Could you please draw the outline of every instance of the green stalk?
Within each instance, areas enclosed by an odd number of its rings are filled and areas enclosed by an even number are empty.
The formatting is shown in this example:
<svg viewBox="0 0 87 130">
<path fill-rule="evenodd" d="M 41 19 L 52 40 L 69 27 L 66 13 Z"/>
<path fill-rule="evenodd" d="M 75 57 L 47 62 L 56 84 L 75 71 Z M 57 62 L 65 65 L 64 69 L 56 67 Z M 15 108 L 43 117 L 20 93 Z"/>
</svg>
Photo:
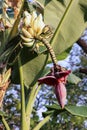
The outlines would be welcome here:
<svg viewBox="0 0 87 130">
<path fill-rule="evenodd" d="M 40 36 L 38 36 L 37 39 L 43 43 L 46 47 L 48 51 L 49 52 L 53 63 L 56 68 L 57 65 L 57 58 L 56 57 L 53 49 L 49 42 L 44 38 Z"/>
<path fill-rule="evenodd" d="M 10 128 L 7 122 L 4 117 L 3 115 L 2 117 L 2 121 L 6 129 L 6 130 L 10 130 Z"/>
<path fill-rule="evenodd" d="M 40 129 L 44 124 L 48 122 L 51 116 L 49 115 L 46 117 L 38 124 L 37 125 L 33 130 L 40 130 Z"/>
<path fill-rule="evenodd" d="M 27 123 L 29 126 L 29 130 L 30 130 L 30 120 L 33 107 L 34 103 L 35 100 L 37 95 L 40 88 L 39 86 L 37 89 L 36 85 L 36 83 L 34 87 L 33 85 L 29 98 L 28 99 L 27 107 L 26 105 L 26 111 Z"/>
<path fill-rule="evenodd" d="M 19 55 L 18 60 L 19 69 L 20 77 L 21 91 L 21 130 L 29 130 L 28 127 L 27 122 L 26 124 L 26 120 L 25 107 L 25 95 L 24 86 L 23 77 L 22 66 L 20 57 Z"/>
</svg>

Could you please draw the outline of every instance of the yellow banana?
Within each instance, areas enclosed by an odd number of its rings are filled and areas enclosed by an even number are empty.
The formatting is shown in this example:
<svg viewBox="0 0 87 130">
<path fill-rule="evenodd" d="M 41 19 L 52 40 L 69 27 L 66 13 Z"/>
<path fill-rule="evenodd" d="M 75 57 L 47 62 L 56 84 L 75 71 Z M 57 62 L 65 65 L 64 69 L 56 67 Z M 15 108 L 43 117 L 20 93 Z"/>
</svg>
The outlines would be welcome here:
<svg viewBox="0 0 87 130">
<path fill-rule="evenodd" d="M 32 28 L 28 28 L 28 32 L 32 35 L 33 38 L 34 35 L 34 30 Z"/>
<path fill-rule="evenodd" d="M 47 33 L 50 29 L 51 28 L 47 25 L 43 28 L 42 32 L 45 33 Z"/>
<path fill-rule="evenodd" d="M 24 36 L 20 34 L 20 36 L 25 43 L 28 43 L 32 41 L 32 39 L 24 37 Z"/>
<path fill-rule="evenodd" d="M 32 47 L 34 44 L 34 40 L 30 41 L 32 42 L 27 43 L 23 42 L 23 46 L 24 45 L 28 47 Z"/>
<path fill-rule="evenodd" d="M 22 32 L 25 37 L 28 38 L 32 38 L 31 34 L 24 28 L 22 28 Z"/>
</svg>

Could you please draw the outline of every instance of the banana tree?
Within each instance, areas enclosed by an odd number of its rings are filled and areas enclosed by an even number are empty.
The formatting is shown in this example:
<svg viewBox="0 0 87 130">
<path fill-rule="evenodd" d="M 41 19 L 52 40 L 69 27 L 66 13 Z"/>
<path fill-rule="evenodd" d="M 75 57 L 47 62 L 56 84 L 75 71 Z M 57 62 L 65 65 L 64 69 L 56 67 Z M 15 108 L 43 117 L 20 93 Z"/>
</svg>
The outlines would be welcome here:
<svg viewBox="0 0 87 130">
<path fill-rule="evenodd" d="M 67 105 L 65 108 L 66 93 L 66 89 L 65 85 L 66 85 L 68 76 L 71 71 L 61 67 L 57 63 L 57 57 L 59 60 L 59 55 L 66 52 L 67 49 L 72 46 L 74 42 L 76 42 L 83 32 L 87 26 L 87 0 L 37 0 L 39 1 L 31 0 L 18 0 L 14 1 L 8 0 L 4 0 L 6 1 L 2 2 L 3 10 L 1 21 L 1 35 L 0 62 L 1 66 L 0 75 L 0 91 L 2 96 L 0 96 L 1 111 L 0 115 L 3 123 L 7 130 L 11 130 L 6 120 L 4 119 L 8 117 L 2 110 L 2 107 L 4 95 L 10 83 L 20 84 L 21 88 L 21 130 L 31 130 L 31 116 L 35 99 L 41 87 L 41 84 L 46 84 L 54 87 L 55 92 L 58 102 L 55 106 L 47 106 L 48 111 L 45 114 L 44 119 L 35 126 L 34 126 L 33 130 L 38 130 L 50 119 L 54 112 L 58 114 L 62 112 L 68 112 L 73 115 L 77 115 L 87 117 L 86 107 L 84 105 L 83 107 L 71 106 Z M 7 9 L 11 6 L 13 8 L 14 12 L 13 18 L 10 18 L 7 13 Z M 50 60 L 50 58 L 53 65 L 52 69 L 47 71 L 45 67 Z M 4 16 L 5 21 L 2 20 Z M 5 34 L 7 37 L 6 39 Z M 3 36 L 3 41 L 2 39 Z"/>
</svg>

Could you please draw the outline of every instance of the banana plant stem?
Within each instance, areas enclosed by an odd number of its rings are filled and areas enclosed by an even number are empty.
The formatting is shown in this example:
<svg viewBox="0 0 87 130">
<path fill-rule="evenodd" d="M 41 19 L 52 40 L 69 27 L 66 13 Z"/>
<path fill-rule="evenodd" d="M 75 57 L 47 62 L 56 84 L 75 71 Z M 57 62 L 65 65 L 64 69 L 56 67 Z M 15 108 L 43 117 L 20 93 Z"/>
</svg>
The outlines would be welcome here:
<svg viewBox="0 0 87 130">
<path fill-rule="evenodd" d="M 20 77 L 21 91 L 21 130 L 26 130 L 24 129 L 28 130 L 28 125 L 26 124 L 26 120 L 25 107 L 25 97 L 24 84 L 23 79 L 22 66 L 20 57 L 19 55 L 18 60 L 19 69 Z"/>
</svg>

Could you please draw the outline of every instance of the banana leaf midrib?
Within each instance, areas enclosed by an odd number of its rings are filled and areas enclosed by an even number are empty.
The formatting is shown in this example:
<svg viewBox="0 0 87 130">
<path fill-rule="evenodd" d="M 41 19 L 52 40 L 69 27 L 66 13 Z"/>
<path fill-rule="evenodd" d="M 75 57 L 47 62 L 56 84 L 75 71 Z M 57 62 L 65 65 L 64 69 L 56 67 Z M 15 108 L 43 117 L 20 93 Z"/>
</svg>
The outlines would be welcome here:
<svg viewBox="0 0 87 130">
<path fill-rule="evenodd" d="M 59 31 L 63 22 L 66 17 L 67 13 L 68 13 L 73 1 L 75 0 L 71 0 L 66 8 L 66 9 L 58 25 L 53 37 L 51 40 L 51 45 L 54 41 L 56 36 L 59 36 L 58 35 Z M 57 35 L 56 34 L 57 31 Z M 55 37 L 54 38 L 54 36 L 55 36 Z"/>
</svg>

